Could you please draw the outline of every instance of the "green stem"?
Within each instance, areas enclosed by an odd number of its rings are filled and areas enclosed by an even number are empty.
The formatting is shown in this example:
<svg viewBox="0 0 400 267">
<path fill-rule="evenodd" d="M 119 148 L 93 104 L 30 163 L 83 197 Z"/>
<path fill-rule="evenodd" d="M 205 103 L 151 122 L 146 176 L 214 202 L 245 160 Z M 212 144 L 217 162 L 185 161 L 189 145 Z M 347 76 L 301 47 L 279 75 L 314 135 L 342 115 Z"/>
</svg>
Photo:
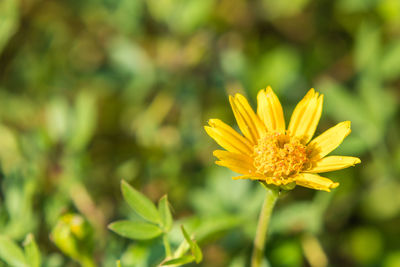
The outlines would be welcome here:
<svg viewBox="0 0 400 267">
<path fill-rule="evenodd" d="M 260 267 L 262 262 L 264 252 L 264 248 L 266 240 L 268 228 L 269 223 L 272 212 L 273 209 L 279 194 L 279 191 L 264 186 L 267 192 L 261 211 L 257 227 L 256 234 L 254 241 L 254 246 L 251 261 L 251 267 Z"/>
<path fill-rule="evenodd" d="M 163 241 L 165 249 L 166 257 L 166 258 L 170 258 L 172 256 L 170 244 L 166 233 L 163 236 Z"/>
</svg>

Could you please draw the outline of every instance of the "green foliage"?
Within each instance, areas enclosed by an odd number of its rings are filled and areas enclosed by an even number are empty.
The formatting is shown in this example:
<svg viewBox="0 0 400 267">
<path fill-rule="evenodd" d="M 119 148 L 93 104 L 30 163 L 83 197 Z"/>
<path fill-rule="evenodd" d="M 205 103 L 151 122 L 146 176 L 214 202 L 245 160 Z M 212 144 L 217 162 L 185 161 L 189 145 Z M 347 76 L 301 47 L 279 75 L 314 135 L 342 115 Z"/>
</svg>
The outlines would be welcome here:
<svg viewBox="0 0 400 267">
<path fill-rule="evenodd" d="M 161 221 L 161 225 L 163 228 L 165 232 L 169 232 L 171 229 L 173 225 L 173 220 L 169 205 L 168 199 L 167 195 L 164 195 L 159 201 L 158 207 L 159 215 Z"/>
<path fill-rule="evenodd" d="M 25 247 L 23 251 L 14 241 L 9 238 L 5 236 L 0 236 L 0 259 L 4 260 L 9 266 L 18 267 L 37 267 L 41 266 L 41 253 L 35 240 L 33 234 L 28 234 L 24 242 L 23 246 Z"/>
<path fill-rule="evenodd" d="M 23 245 L 24 245 L 24 249 L 26 260 L 29 264 L 30 266 L 35 267 L 40 267 L 41 265 L 41 256 L 40 251 L 36 242 L 33 235 L 31 234 L 29 234 L 26 238 Z"/>
<path fill-rule="evenodd" d="M 129 204 L 132 209 L 145 219 L 151 222 L 156 223 L 160 223 L 160 218 L 157 209 L 151 201 L 142 194 L 130 186 L 122 179 L 121 185 L 122 193 L 126 202 Z"/>
<path fill-rule="evenodd" d="M 203 256 L 201 251 L 199 247 L 195 241 L 191 239 L 191 238 L 185 229 L 183 225 L 182 224 L 181 229 L 185 239 L 188 243 L 193 256 L 194 256 L 196 263 L 198 263 L 202 261 Z"/>
<path fill-rule="evenodd" d="M 128 238 L 142 240 L 151 239 L 156 237 L 162 234 L 161 228 L 156 225 L 149 223 L 145 222 L 123 221 L 118 221 L 109 225 L 109 229 L 115 232 L 120 235 Z"/>
<path fill-rule="evenodd" d="M 181 228 L 184 240 L 172 255 L 170 242 L 168 238 L 168 233 L 172 230 L 173 224 L 173 220 L 170 209 L 167 195 L 163 196 L 159 201 L 158 206 L 158 210 L 151 201 L 144 195 L 129 185 L 126 181 L 122 180 L 121 183 L 121 190 L 125 200 L 136 213 L 146 220 L 145 222 L 141 221 L 135 221 L 123 220 L 114 222 L 108 225 L 108 228 L 121 236 L 135 240 L 146 240 L 153 239 L 162 235 L 165 252 L 165 259 L 161 262 L 161 266 L 172 265 L 178 266 L 195 261 L 197 263 L 201 263 L 203 256 L 200 248 L 194 240 L 190 238 L 182 224 Z M 186 245 L 188 245 L 191 251 L 191 255 L 183 255 L 187 250 Z"/>
<path fill-rule="evenodd" d="M 25 256 L 22 250 L 18 246 L 15 242 L 8 238 L 3 236 L 0 236 L 0 258 L 1 258 L 11 266 L 24 267 L 28 266 Z"/>
</svg>

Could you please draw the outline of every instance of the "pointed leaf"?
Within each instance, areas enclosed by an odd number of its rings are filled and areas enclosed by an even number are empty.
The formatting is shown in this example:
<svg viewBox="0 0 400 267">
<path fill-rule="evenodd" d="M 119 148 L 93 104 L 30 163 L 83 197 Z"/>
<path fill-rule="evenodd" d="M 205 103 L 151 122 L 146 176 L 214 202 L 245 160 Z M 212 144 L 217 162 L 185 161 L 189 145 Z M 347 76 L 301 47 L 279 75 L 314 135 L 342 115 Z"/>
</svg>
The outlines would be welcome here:
<svg viewBox="0 0 400 267">
<path fill-rule="evenodd" d="M 202 260 L 203 256 L 200 248 L 196 242 L 190 238 L 189 234 L 186 231 L 183 225 L 181 225 L 181 229 L 186 241 L 188 242 L 193 256 L 195 257 L 196 263 L 200 263 Z"/>
<path fill-rule="evenodd" d="M 157 210 L 154 204 L 144 195 L 129 185 L 126 181 L 122 180 L 121 185 L 121 189 L 125 200 L 129 205 L 132 209 L 145 219 L 152 222 L 156 223 L 160 223 L 160 218 Z"/>
<path fill-rule="evenodd" d="M 197 243 L 197 242 L 193 241 L 195 242 L 193 242 L 194 246 L 192 250 L 192 252 L 195 258 L 196 262 L 196 263 L 200 263 L 202 261 L 203 257 L 202 251 L 201 250 Z"/>
<path fill-rule="evenodd" d="M 196 258 L 192 255 L 186 255 L 184 256 L 170 260 L 167 261 L 162 263 L 161 266 L 176 265 L 181 265 L 189 263 L 194 261 L 195 259 Z"/>
<path fill-rule="evenodd" d="M 41 263 L 41 255 L 38 247 L 33 235 L 32 234 L 28 234 L 25 240 L 23 246 L 24 244 L 25 256 L 27 261 L 31 267 L 40 267 Z"/>
<path fill-rule="evenodd" d="M 29 266 L 26 261 L 23 251 L 18 247 L 16 243 L 7 237 L 3 236 L 0 236 L 0 258 L 6 262 L 9 265 L 17 267 L 25 267 Z"/>
<path fill-rule="evenodd" d="M 168 232 L 170 231 L 172 227 L 173 221 L 168 201 L 167 194 L 160 199 L 158 207 L 159 211 L 160 219 L 165 231 Z"/>
<path fill-rule="evenodd" d="M 124 237 L 141 240 L 151 239 L 156 237 L 162 234 L 162 230 L 157 226 L 153 224 L 145 222 L 139 222 L 123 220 L 122 221 L 118 221 L 110 224 L 108 227 L 111 230 Z"/>
</svg>

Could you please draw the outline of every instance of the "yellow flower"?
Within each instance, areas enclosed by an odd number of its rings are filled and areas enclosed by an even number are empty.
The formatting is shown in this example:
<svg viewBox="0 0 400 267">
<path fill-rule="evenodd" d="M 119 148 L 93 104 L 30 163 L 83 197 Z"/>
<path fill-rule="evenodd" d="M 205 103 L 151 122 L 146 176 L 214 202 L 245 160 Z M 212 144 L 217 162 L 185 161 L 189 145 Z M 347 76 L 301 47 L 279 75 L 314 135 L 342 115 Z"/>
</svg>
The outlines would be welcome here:
<svg viewBox="0 0 400 267">
<path fill-rule="evenodd" d="M 313 189 L 329 191 L 339 185 L 327 178 L 319 176 L 318 173 L 333 171 L 353 166 L 361 162 L 359 158 L 344 156 L 325 156 L 338 147 L 350 131 L 350 121 L 342 122 L 329 129 L 311 141 L 322 113 L 323 96 L 311 89 L 296 107 L 292 115 L 288 128 L 286 130 L 282 107 L 278 98 L 270 87 L 265 90 L 260 90 L 257 96 L 258 107 L 255 113 L 244 96 L 237 94 L 229 99 L 232 109 L 242 135 L 229 126 L 218 119 L 209 119 L 209 126 L 205 126 L 206 132 L 222 147 L 227 150 L 216 150 L 213 154 L 220 160 L 215 162 L 243 175 L 232 179 L 250 179 L 264 181 L 265 183 L 288 188 L 295 184 Z"/>
</svg>

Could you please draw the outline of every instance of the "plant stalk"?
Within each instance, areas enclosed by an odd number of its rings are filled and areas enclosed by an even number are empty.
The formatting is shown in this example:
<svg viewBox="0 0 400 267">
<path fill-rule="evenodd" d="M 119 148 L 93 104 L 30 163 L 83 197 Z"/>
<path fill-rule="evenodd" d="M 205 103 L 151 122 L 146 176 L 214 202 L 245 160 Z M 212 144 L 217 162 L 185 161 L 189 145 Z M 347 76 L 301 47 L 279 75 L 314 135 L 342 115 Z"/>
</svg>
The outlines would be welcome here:
<svg viewBox="0 0 400 267">
<path fill-rule="evenodd" d="M 172 256 L 170 244 L 166 233 L 163 236 L 163 240 L 166 256 L 166 258 L 170 258 Z"/>
<path fill-rule="evenodd" d="M 266 196 L 261 210 L 257 227 L 256 234 L 254 241 L 253 254 L 252 252 L 251 265 L 253 267 L 260 267 L 263 259 L 264 252 L 264 248 L 266 240 L 269 222 L 271 217 L 272 211 L 275 205 L 277 199 L 279 195 L 279 191 L 277 190 L 271 189 L 263 185 L 266 190 Z"/>
</svg>

